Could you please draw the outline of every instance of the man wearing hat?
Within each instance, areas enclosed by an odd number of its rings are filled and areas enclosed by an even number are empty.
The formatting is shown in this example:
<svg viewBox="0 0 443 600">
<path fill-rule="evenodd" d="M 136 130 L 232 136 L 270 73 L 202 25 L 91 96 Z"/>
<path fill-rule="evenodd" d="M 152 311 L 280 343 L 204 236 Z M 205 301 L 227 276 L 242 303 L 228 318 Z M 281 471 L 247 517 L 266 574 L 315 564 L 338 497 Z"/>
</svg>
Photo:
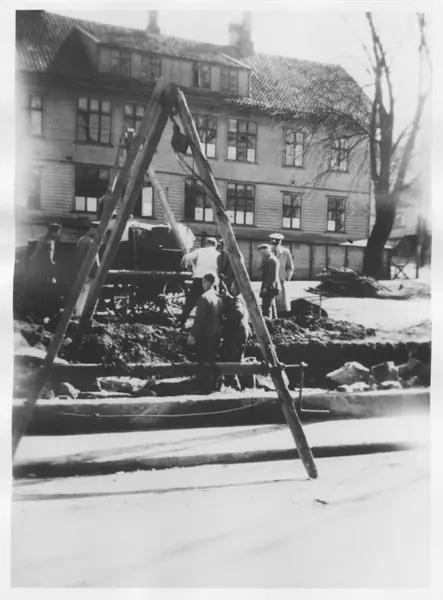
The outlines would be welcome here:
<svg viewBox="0 0 443 600">
<path fill-rule="evenodd" d="M 269 236 L 272 249 L 272 252 L 278 260 L 279 264 L 279 276 L 281 287 L 279 294 L 276 299 L 277 312 L 279 316 L 284 316 L 290 313 L 290 299 L 288 293 L 287 294 L 286 282 L 290 281 L 294 272 L 294 263 L 289 249 L 282 246 L 283 235 L 278 233 L 274 233 Z"/>
<path fill-rule="evenodd" d="M 269 317 L 273 319 L 277 317 L 275 298 L 277 297 L 280 291 L 279 266 L 278 260 L 272 252 L 270 245 L 266 244 L 262 244 L 257 247 L 262 256 L 261 275 L 262 284 L 260 292 L 260 296 L 262 300 L 262 313 L 264 317 Z"/>
<path fill-rule="evenodd" d="M 197 249 L 185 255 L 181 262 L 182 269 L 189 265 L 193 265 L 193 269 L 192 282 L 179 323 L 182 327 L 185 326 L 187 320 L 191 312 L 197 304 L 197 301 L 203 293 L 203 277 L 207 274 L 213 274 L 216 282 L 218 269 L 217 262 L 219 254 L 216 248 L 217 242 L 215 238 L 210 237 L 206 239 L 206 246 Z"/>
</svg>

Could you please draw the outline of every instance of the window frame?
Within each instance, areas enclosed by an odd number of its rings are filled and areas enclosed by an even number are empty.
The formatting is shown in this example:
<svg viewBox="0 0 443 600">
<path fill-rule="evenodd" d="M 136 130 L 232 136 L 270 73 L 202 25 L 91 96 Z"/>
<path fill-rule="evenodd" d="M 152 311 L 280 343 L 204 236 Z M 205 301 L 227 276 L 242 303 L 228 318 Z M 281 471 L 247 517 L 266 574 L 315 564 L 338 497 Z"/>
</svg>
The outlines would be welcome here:
<svg viewBox="0 0 443 600">
<path fill-rule="evenodd" d="M 145 115 L 146 106 L 142 104 L 131 102 L 124 102 L 122 111 L 123 133 L 126 133 L 127 131 L 132 129 L 135 133 L 137 130 L 139 124 L 143 119 Z M 126 113 L 126 107 L 131 107 L 133 112 L 132 111 L 132 116 L 128 116 Z M 143 109 L 143 113 L 140 117 L 137 113 L 137 109 L 141 108 Z M 126 123 L 132 119 L 131 126 L 126 128 Z"/>
<path fill-rule="evenodd" d="M 27 179 L 28 186 L 26 196 L 26 209 L 30 211 L 38 211 L 42 210 L 42 166 L 32 166 L 30 170 L 29 176 Z M 37 188 L 34 194 L 31 188 L 31 184 L 35 175 L 37 175 L 36 179 L 37 181 Z"/>
<path fill-rule="evenodd" d="M 220 92 L 228 94 L 239 95 L 239 69 L 228 67 L 221 67 L 220 72 Z M 234 90 L 232 88 L 232 83 L 231 76 L 234 72 L 236 76 Z M 224 86 L 223 83 L 224 78 L 226 78 L 226 72 L 227 74 L 227 86 Z"/>
<path fill-rule="evenodd" d="M 218 123 L 217 116 L 211 114 L 203 113 L 192 113 L 192 116 L 195 123 L 199 138 L 203 146 L 206 157 L 210 159 L 217 159 L 217 133 Z M 206 133 L 211 131 L 215 132 L 213 143 L 214 147 L 214 156 L 208 156 L 207 149 L 209 144 L 207 140 L 202 141 L 202 137 L 201 132 L 205 132 L 204 138 L 207 137 Z M 207 125 L 208 119 L 214 119 L 215 128 L 209 128 Z M 186 154 L 191 156 L 193 152 L 190 145 L 187 150 Z M 199 126 L 198 121 L 200 119 L 204 119 L 204 127 Z"/>
<path fill-rule="evenodd" d="M 101 98 L 86 96 L 78 96 L 77 101 L 77 116 L 76 143 L 92 144 L 106 146 L 112 146 L 112 101 L 106 98 Z M 91 115 L 98 115 L 98 124 L 97 135 L 98 139 L 93 139 L 90 134 L 91 130 Z M 103 131 L 109 131 L 109 141 L 101 141 Z M 80 127 L 86 131 L 86 140 L 81 139 L 79 136 Z M 91 110 L 91 102 L 98 102 L 99 110 Z M 87 109 L 80 108 L 80 104 L 82 100 L 87 100 Z M 105 118 L 109 118 L 109 129 L 102 126 Z M 103 109 L 103 103 L 109 103 L 109 112 L 105 112 Z M 86 125 L 80 125 L 79 121 L 82 116 L 85 117 Z"/>
<path fill-rule="evenodd" d="M 302 193 L 298 192 L 294 192 L 282 191 L 282 229 L 289 230 L 302 230 Z M 292 225 L 293 220 L 298 218 L 294 216 L 289 217 L 291 224 L 290 226 L 284 226 L 284 220 L 285 218 L 284 213 L 285 201 L 285 197 L 289 197 L 291 200 L 290 207 L 292 212 L 293 208 L 298 209 L 299 217 L 298 216 L 299 224 L 298 228 Z M 294 206 L 294 201 L 298 202 L 298 206 Z"/>
<path fill-rule="evenodd" d="M 345 137 L 341 136 L 342 137 L 333 138 L 331 141 L 331 147 L 330 170 L 334 172 L 345 173 L 349 172 L 349 139 Z M 344 162 L 344 168 L 341 167 Z"/>
<path fill-rule="evenodd" d="M 211 90 L 211 64 L 203 61 L 193 61 L 192 82 L 192 87 L 199 89 L 206 90 Z M 202 85 L 203 78 L 202 77 L 202 69 L 203 67 L 208 70 L 209 78 L 208 76 L 207 83 L 209 85 Z"/>
<path fill-rule="evenodd" d="M 230 222 L 234 225 L 238 226 L 255 227 L 256 195 L 256 185 L 243 182 L 228 181 L 226 185 L 226 209 Z M 236 215 L 242 212 L 244 213 L 244 217 L 243 222 L 239 222 Z M 230 186 L 235 186 L 235 194 L 234 198 L 230 197 Z M 238 187 L 244 187 L 245 191 L 243 196 L 237 193 Z M 253 211 L 247 211 L 247 203 L 252 201 Z M 253 193 L 252 197 L 247 195 L 246 190 L 248 188 L 252 188 Z M 243 211 L 237 207 L 239 202 L 244 201 L 244 207 Z M 247 223 L 247 214 L 252 214 L 252 223 Z M 234 200 L 234 211 L 229 208 L 230 201 Z M 232 219 L 230 215 L 231 211 L 235 213 Z"/>
<path fill-rule="evenodd" d="M 227 160 L 229 161 L 253 164 L 257 164 L 257 149 L 258 127 L 257 121 L 246 119 L 242 119 L 231 117 L 227 117 Z M 238 147 L 241 136 L 246 136 L 246 158 L 243 160 L 238 158 Z M 254 147 L 254 160 L 248 160 L 248 152 L 251 148 L 248 148 L 250 138 L 254 138 L 255 142 Z M 231 158 L 229 155 L 229 148 L 234 148 L 235 146 L 236 154 L 235 158 Z M 236 121 L 236 131 L 230 131 L 230 121 Z M 230 137 L 234 136 L 235 135 L 236 144 L 234 147 L 230 142 Z M 240 131 L 240 124 L 246 123 L 246 131 Z M 254 125 L 255 131 L 249 132 L 250 125 Z"/>
<path fill-rule="evenodd" d="M 118 75 L 124 77 L 131 77 L 132 67 L 132 53 L 130 50 L 121 48 L 114 48 L 114 47 L 110 49 L 110 73 Z M 113 67 L 113 60 L 115 65 L 116 63 L 116 68 Z M 127 68 L 122 68 L 124 64 Z"/>
<path fill-rule="evenodd" d="M 335 233 L 342 234 L 346 233 L 346 202 L 347 198 L 342 196 L 327 196 L 326 213 L 326 233 Z M 343 230 L 338 230 L 337 227 L 338 220 L 337 217 L 339 214 L 343 215 Z M 335 221 L 335 229 L 333 230 L 329 229 L 329 222 Z M 335 214 L 335 219 L 329 219 L 330 212 Z M 337 203 L 341 202 L 344 208 L 337 208 Z M 335 208 L 330 208 L 330 202 L 335 202 Z"/>
<path fill-rule="evenodd" d="M 295 168 L 304 168 L 305 135 L 304 131 L 300 129 L 286 128 L 284 131 L 284 142 L 283 165 L 284 167 Z M 294 142 L 288 142 L 288 137 L 291 133 L 294 137 Z M 297 154 L 296 148 L 301 144 L 301 154 Z M 301 143 L 297 142 L 297 135 L 302 135 Z M 292 162 L 288 163 L 287 159 L 290 154 L 292 154 Z M 297 159 L 301 159 L 301 164 L 295 164 Z M 288 153 L 288 148 L 292 148 L 292 153 Z"/>
<path fill-rule="evenodd" d="M 133 217 L 138 217 L 144 219 L 155 219 L 155 197 L 154 188 L 151 182 L 147 173 L 145 173 L 144 178 L 143 184 L 138 197 L 135 204 L 133 212 Z M 152 214 L 146 215 L 143 214 L 143 190 L 148 188 L 152 190 Z M 140 210 L 138 214 L 138 207 Z"/>
<path fill-rule="evenodd" d="M 158 81 L 161 77 L 162 69 L 162 64 L 161 57 L 157 55 L 147 53 L 143 53 L 141 62 L 142 70 L 142 74 L 145 75 L 145 79 L 149 82 L 154 82 Z M 158 69 L 158 75 L 154 75 L 155 69 L 153 66 L 154 60 Z"/>
<path fill-rule="evenodd" d="M 28 103 L 27 107 L 28 117 L 28 132 L 30 136 L 39 138 L 43 136 L 43 125 L 44 103 L 44 99 L 43 94 L 32 93 L 28 95 Z M 40 132 L 35 134 L 32 130 L 32 114 L 40 115 Z M 40 103 L 40 107 L 34 107 L 32 106 L 34 98 L 39 99 Z"/>
<path fill-rule="evenodd" d="M 184 218 L 185 222 L 202 223 L 215 223 L 213 206 L 208 198 L 208 194 L 206 192 L 199 184 L 197 179 L 193 177 L 185 177 L 184 186 Z M 189 185 L 194 185 L 199 188 L 203 202 L 202 201 L 203 206 L 197 208 L 202 208 L 203 219 L 196 218 L 196 214 L 195 195 L 192 199 L 187 196 L 188 188 Z M 206 216 L 208 210 L 213 217 L 207 220 Z M 188 203 L 192 201 L 193 203 L 192 210 L 189 209 Z M 190 215 L 192 211 L 193 216 Z"/>
<path fill-rule="evenodd" d="M 73 212 L 83 214 L 97 214 L 99 206 L 99 200 L 106 192 L 109 185 L 111 174 L 111 167 L 103 166 L 80 164 L 76 164 L 74 167 L 74 189 Z M 106 186 L 103 193 L 97 189 L 97 195 L 85 195 L 77 193 L 77 178 L 78 170 L 82 169 L 87 170 L 87 169 L 91 170 L 95 169 L 97 172 L 97 177 L 96 182 L 100 181 L 100 171 L 107 171 L 108 176 L 106 182 Z M 96 210 L 88 210 L 88 199 L 96 199 Z M 77 208 L 77 198 L 81 198 L 84 199 L 84 210 Z M 97 188 L 99 187 L 97 182 Z"/>
</svg>

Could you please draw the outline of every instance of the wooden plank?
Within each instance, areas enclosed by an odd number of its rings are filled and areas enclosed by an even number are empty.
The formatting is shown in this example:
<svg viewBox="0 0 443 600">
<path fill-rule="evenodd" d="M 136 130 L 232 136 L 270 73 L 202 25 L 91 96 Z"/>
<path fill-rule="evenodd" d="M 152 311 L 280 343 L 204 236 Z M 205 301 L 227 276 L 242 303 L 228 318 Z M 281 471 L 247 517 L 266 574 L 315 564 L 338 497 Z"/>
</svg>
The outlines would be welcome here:
<svg viewBox="0 0 443 600">
<path fill-rule="evenodd" d="M 160 95 L 172 85 L 175 93 L 177 89 L 172 83 L 165 86 L 164 82 L 160 81 L 155 88 L 151 104 L 155 115 L 156 121 L 148 114 L 143 121 L 144 127 L 140 126 L 131 148 L 128 153 L 124 166 L 106 192 L 101 218 L 94 237 L 76 279 L 41 368 L 37 374 L 32 388 L 26 400 L 19 418 L 14 422 L 12 428 L 12 452 L 14 456 L 19 443 L 31 419 L 34 408 L 44 384 L 48 379 L 53 363 L 62 342 L 81 292 L 88 277 L 103 239 L 112 215 L 122 194 L 125 185 L 135 165 L 140 162 L 139 158 L 140 150 L 146 130 L 154 123 L 156 134 L 155 139 L 149 138 L 149 143 L 154 145 L 152 155 L 154 151 L 167 119 L 167 112 L 159 101 Z M 122 222 L 121 217 L 119 221 L 121 233 L 125 227 L 128 216 L 125 215 L 126 221 Z M 161 121 L 162 127 L 159 127 L 159 114 L 166 113 Z M 107 273 L 102 269 L 104 280 Z M 154 109 L 158 106 L 162 111 Z M 133 189 L 134 185 L 127 187 Z M 127 189 L 125 197 L 129 194 Z"/>
<path fill-rule="evenodd" d="M 145 116 L 138 129 L 133 141 L 129 152 L 137 151 L 137 156 L 134 162 L 132 172 L 126 188 L 123 200 L 113 228 L 110 234 L 108 244 L 102 257 L 101 263 L 88 295 L 73 343 L 78 343 L 95 310 L 99 296 L 110 268 L 118 251 L 121 238 L 139 195 L 144 179 L 145 174 L 149 167 L 157 146 L 167 122 L 170 111 L 174 104 L 177 93 L 176 84 L 170 83 L 166 85 L 157 84 L 151 101 L 146 110 Z"/>
<path fill-rule="evenodd" d="M 149 178 L 152 183 L 155 190 L 160 198 L 168 221 L 171 227 L 174 236 L 177 242 L 180 249 L 181 249 L 184 255 L 187 251 L 185 245 L 181 236 L 180 235 L 174 215 L 169 205 L 169 203 L 155 172 L 153 168 L 149 166 L 148 172 Z"/>
<path fill-rule="evenodd" d="M 283 376 L 283 371 L 278 359 L 276 352 L 251 284 L 244 261 L 239 249 L 232 227 L 225 209 L 208 161 L 205 155 L 193 120 L 183 93 L 178 91 L 177 109 L 184 127 L 185 131 L 191 142 L 191 150 L 201 178 L 205 183 L 205 187 L 208 192 L 208 196 L 214 208 L 214 214 L 226 248 L 236 280 L 247 306 L 252 324 L 254 328 L 265 362 L 270 366 L 270 373 L 280 400 L 282 404 L 282 409 L 294 439 L 298 451 L 309 477 L 317 478 L 317 469 L 291 396 Z"/>
</svg>

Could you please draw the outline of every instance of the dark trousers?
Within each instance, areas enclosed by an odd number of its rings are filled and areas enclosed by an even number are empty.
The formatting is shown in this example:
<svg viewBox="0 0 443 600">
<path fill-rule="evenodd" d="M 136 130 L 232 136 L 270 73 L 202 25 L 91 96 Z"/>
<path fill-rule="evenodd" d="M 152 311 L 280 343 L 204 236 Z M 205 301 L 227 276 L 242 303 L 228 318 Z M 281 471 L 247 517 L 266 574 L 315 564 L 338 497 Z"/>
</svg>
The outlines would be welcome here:
<svg viewBox="0 0 443 600">
<path fill-rule="evenodd" d="M 243 360 L 248 336 L 245 326 L 240 323 L 235 327 L 223 330 L 223 339 L 220 352 L 220 360 L 223 362 L 236 362 L 241 363 Z M 239 377 L 236 375 L 224 375 L 218 383 L 220 387 L 222 383 L 235 389 L 240 390 L 241 386 Z"/>
<path fill-rule="evenodd" d="M 269 317 L 272 319 L 278 318 L 277 317 L 276 302 L 275 297 L 263 297 L 262 300 L 262 313 L 264 317 Z"/>
<path fill-rule="evenodd" d="M 180 320 L 184 326 L 191 312 L 195 307 L 199 298 L 203 293 L 203 287 L 202 283 L 203 279 L 201 278 L 194 278 L 188 292 L 182 314 Z"/>
<path fill-rule="evenodd" d="M 220 334 L 212 335 L 196 340 L 195 349 L 196 357 L 200 367 L 197 373 L 196 380 L 197 386 L 201 393 L 210 393 L 216 390 L 217 384 L 217 376 L 215 368 L 215 364 L 220 348 Z"/>
</svg>

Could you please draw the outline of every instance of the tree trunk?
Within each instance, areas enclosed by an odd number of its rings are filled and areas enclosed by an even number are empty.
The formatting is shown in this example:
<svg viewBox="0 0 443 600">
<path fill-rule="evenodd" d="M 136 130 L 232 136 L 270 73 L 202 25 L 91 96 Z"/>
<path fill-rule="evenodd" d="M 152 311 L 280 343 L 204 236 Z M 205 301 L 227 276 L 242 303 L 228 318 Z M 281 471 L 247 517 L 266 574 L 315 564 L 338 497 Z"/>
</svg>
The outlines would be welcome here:
<svg viewBox="0 0 443 600">
<path fill-rule="evenodd" d="M 385 195 L 381 196 L 379 193 L 375 192 L 376 204 L 376 218 L 375 223 L 368 240 L 364 255 L 363 268 L 363 273 L 368 276 L 378 279 L 382 273 L 384 247 L 389 238 L 395 219 L 395 203 L 391 197 Z"/>
</svg>

